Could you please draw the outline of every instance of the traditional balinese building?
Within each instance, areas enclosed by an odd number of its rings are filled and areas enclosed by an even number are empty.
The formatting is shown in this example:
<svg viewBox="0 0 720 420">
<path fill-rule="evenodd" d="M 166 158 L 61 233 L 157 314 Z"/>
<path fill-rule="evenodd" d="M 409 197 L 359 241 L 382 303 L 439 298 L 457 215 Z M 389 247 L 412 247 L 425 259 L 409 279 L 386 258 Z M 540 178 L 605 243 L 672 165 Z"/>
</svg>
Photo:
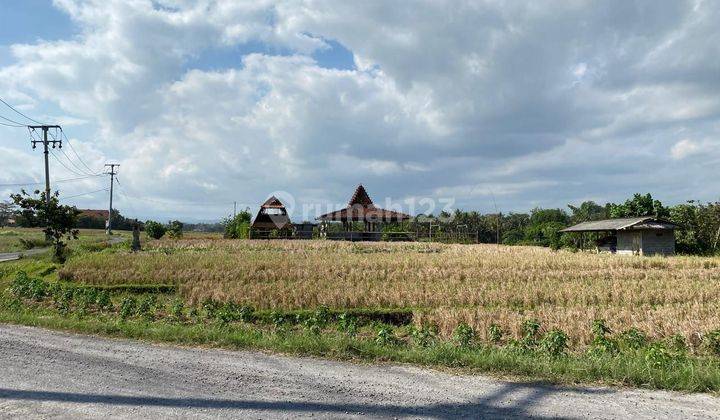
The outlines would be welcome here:
<svg viewBox="0 0 720 420">
<path fill-rule="evenodd" d="M 365 240 L 376 241 L 381 239 L 381 234 L 380 229 L 383 223 L 396 222 L 400 222 L 412 218 L 408 215 L 397 211 L 383 209 L 375 206 L 365 189 L 362 185 L 359 185 L 345 208 L 325 214 L 316 219 L 324 223 L 333 222 L 341 222 L 343 226 L 343 232 L 327 233 L 327 239 L 334 239 L 358 241 Z M 364 230 L 360 231 L 353 230 L 354 222 L 363 222 Z"/>
<path fill-rule="evenodd" d="M 278 231 L 287 230 L 292 228 L 292 224 L 288 215 L 285 207 L 279 199 L 274 196 L 272 196 L 262 204 L 256 216 L 251 225 L 251 237 L 267 237 L 271 231 Z"/>
<path fill-rule="evenodd" d="M 591 233 L 598 234 L 596 251 L 630 255 L 671 255 L 675 253 L 675 239 L 674 230 L 680 226 L 669 221 L 654 217 L 637 217 L 635 218 L 621 218 L 584 222 L 562 230 L 562 232 Z"/>
</svg>

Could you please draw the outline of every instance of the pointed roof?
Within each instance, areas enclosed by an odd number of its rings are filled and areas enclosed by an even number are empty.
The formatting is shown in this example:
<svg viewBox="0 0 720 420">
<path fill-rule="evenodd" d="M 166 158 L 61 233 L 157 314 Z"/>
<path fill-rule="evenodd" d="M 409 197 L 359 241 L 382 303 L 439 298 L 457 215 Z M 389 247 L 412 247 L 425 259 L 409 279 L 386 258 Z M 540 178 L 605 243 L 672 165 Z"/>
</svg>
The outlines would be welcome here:
<svg viewBox="0 0 720 420">
<path fill-rule="evenodd" d="M 266 200 L 261 206 L 261 208 L 284 208 L 284 206 L 279 199 L 274 196 L 272 196 Z"/>
<path fill-rule="evenodd" d="M 353 195 L 348 203 L 348 207 L 351 207 L 355 205 L 359 205 L 364 207 L 368 207 L 373 206 L 373 203 L 367 192 L 361 183 L 356 189 Z"/>
<path fill-rule="evenodd" d="M 363 185 L 358 185 L 346 208 L 325 214 L 317 218 L 317 220 L 334 221 L 400 221 L 409 219 L 412 217 L 400 212 L 379 208 L 374 205 Z"/>
</svg>

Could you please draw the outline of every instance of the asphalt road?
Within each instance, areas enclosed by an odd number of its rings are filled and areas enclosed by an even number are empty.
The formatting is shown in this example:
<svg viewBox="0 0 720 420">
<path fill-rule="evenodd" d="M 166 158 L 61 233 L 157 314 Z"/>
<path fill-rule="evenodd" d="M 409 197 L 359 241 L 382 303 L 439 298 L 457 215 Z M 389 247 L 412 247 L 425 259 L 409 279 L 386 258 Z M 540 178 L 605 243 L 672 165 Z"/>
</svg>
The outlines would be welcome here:
<svg viewBox="0 0 720 420">
<path fill-rule="evenodd" d="M 523 417 L 584 418 L 720 418 L 720 398 L 707 395 L 603 388 L 550 386 L 542 384 L 504 381 L 480 376 L 455 375 L 413 367 L 384 365 L 365 365 L 237 351 L 186 348 L 68 334 L 27 327 L 0 325 L 0 416 L 19 418 L 79 418 L 98 417 L 129 418 L 215 418 L 369 417 L 392 418 L 495 418 Z"/>
<path fill-rule="evenodd" d="M 44 253 L 51 249 L 49 247 L 44 247 L 40 248 L 33 248 L 33 249 L 16 252 L 4 253 L 0 253 L 0 262 L 12 261 L 17 260 L 23 257 L 27 257 Z M 108 240 L 108 244 L 112 245 L 123 241 L 125 239 L 122 237 L 113 237 Z"/>
</svg>

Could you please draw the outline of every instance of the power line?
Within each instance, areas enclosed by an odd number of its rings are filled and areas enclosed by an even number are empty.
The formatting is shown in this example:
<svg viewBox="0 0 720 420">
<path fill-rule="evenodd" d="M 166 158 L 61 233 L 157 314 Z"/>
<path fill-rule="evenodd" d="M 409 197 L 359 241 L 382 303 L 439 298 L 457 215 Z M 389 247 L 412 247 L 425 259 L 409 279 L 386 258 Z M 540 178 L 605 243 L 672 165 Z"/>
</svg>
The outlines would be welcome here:
<svg viewBox="0 0 720 420">
<path fill-rule="evenodd" d="M 44 125 L 44 124 L 30 117 L 14 108 L 13 106 L 9 104 L 1 98 L 0 97 L 0 101 L 12 110 L 18 114 L 35 123 L 40 125 Z"/>
<path fill-rule="evenodd" d="M 98 190 L 70 196 L 65 197 L 62 199 L 69 199 L 78 197 L 92 194 L 104 191 L 108 191 L 107 187 L 102 189 Z"/>
<path fill-rule="evenodd" d="M 93 171 L 82 159 L 76 151 L 70 141 L 61 128 L 60 131 L 61 134 L 64 138 L 69 146 L 70 146 L 71 150 L 82 164 L 87 168 L 90 173 L 96 174 L 102 172 L 100 171 Z"/>
<path fill-rule="evenodd" d="M 15 125 L 22 127 L 26 127 L 26 125 L 9 118 L 0 115 L 0 119 L 2 119 Z"/>
<path fill-rule="evenodd" d="M 74 174 L 80 176 L 87 175 L 89 174 L 78 172 L 69 167 L 59 159 L 55 153 L 51 150 L 49 150 L 50 153 L 57 162 L 61 165 L 67 170 Z"/>
<path fill-rule="evenodd" d="M 27 126 L 14 124 L 9 124 L 1 122 L 0 121 L 0 125 L 10 127 L 19 128 L 23 128 Z"/>
<path fill-rule="evenodd" d="M 95 175 L 91 175 L 74 178 L 55 180 L 56 183 L 69 182 L 88 179 L 93 178 L 104 175 L 105 174 L 99 174 Z M 0 187 L 9 187 L 24 186 L 43 185 L 43 182 L 30 182 L 26 183 L 16 183 L 0 184 Z"/>
</svg>

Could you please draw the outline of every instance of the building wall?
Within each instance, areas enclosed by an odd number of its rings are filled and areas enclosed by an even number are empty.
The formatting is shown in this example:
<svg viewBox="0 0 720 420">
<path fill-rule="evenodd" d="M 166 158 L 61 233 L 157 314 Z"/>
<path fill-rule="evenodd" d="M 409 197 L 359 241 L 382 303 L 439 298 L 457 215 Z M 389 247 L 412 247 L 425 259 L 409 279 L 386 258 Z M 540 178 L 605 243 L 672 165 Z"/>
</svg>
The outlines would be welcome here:
<svg viewBox="0 0 720 420">
<path fill-rule="evenodd" d="M 675 252 L 675 239 L 673 230 L 630 230 L 626 231 L 617 231 L 617 253 L 624 255 L 631 255 L 638 252 L 642 255 L 673 255 Z"/>
<path fill-rule="evenodd" d="M 642 230 L 642 255 L 653 255 L 657 254 L 662 255 L 673 255 L 675 252 L 675 239 L 673 230 Z"/>
</svg>

